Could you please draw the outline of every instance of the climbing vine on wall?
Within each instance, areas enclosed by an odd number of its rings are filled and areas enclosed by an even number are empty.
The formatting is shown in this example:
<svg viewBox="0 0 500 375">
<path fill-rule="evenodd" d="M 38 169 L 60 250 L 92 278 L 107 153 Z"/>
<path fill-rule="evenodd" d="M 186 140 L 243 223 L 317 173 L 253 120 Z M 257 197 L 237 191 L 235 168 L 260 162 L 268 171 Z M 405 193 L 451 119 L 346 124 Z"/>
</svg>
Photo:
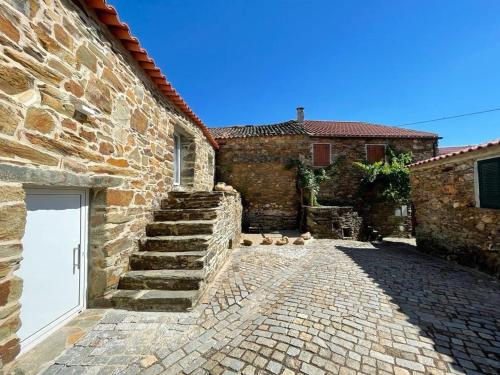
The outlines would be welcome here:
<svg viewBox="0 0 500 375">
<path fill-rule="evenodd" d="M 305 164 L 301 160 L 295 159 L 289 161 L 286 165 L 286 169 L 296 168 L 297 174 L 297 184 L 300 194 L 302 205 L 318 206 L 317 198 L 319 193 L 321 183 L 332 178 L 337 172 L 337 167 L 341 160 L 339 157 L 334 163 L 325 168 L 313 168 Z"/>
<path fill-rule="evenodd" d="M 361 162 L 355 162 L 354 165 L 361 170 L 363 174 L 361 187 L 363 191 L 374 198 L 374 200 L 383 201 L 388 201 L 400 204 L 404 204 L 408 203 L 410 195 L 410 179 L 408 166 L 412 161 L 412 152 L 402 153 L 398 153 L 388 147 L 386 154 L 388 160 L 373 163 Z"/>
</svg>

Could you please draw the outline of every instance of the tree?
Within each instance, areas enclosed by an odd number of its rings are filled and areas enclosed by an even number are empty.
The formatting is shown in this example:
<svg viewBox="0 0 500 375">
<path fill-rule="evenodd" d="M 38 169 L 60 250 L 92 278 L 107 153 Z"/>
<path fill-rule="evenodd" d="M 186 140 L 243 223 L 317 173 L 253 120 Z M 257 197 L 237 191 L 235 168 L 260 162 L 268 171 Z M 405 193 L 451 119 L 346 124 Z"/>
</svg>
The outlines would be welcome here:
<svg viewBox="0 0 500 375">
<path fill-rule="evenodd" d="M 289 161 L 286 165 L 286 169 L 296 168 L 297 174 L 297 184 L 300 194 L 301 205 L 304 205 L 304 194 L 307 194 L 307 203 L 312 206 L 318 206 L 317 197 L 319 193 L 321 183 L 332 178 L 336 172 L 336 168 L 341 158 L 338 158 L 336 161 L 326 168 L 313 168 L 304 164 L 301 160 L 295 159 Z"/>
</svg>

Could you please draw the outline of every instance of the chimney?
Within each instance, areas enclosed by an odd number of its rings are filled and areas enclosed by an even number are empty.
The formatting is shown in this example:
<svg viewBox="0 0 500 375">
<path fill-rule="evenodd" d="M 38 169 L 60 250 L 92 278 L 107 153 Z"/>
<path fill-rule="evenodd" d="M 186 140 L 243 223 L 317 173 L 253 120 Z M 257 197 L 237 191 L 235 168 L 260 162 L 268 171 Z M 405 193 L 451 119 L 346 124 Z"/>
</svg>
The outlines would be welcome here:
<svg viewBox="0 0 500 375">
<path fill-rule="evenodd" d="M 304 120 L 304 107 L 298 107 L 296 108 L 297 114 L 297 121 L 299 122 L 303 122 Z"/>
</svg>

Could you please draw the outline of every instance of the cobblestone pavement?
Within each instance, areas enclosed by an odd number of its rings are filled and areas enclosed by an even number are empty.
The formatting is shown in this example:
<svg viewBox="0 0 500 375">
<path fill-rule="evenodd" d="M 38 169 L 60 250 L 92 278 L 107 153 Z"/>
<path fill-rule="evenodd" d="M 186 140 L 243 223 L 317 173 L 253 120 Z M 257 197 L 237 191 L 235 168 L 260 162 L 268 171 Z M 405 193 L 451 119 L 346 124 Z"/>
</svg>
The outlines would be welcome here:
<svg viewBox="0 0 500 375">
<path fill-rule="evenodd" d="M 295 374 L 415 374 L 478 373 L 497 374 L 500 370 L 500 288 L 495 279 L 412 251 L 405 245 L 382 246 L 378 249 L 369 244 L 349 241 L 313 240 L 305 246 L 260 246 L 236 250 L 200 305 L 191 313 L 143 313 L 112 310 L 107 313 L 100 323 L 71 349 L 58 358 L 44 374 Z"/>
</svg>

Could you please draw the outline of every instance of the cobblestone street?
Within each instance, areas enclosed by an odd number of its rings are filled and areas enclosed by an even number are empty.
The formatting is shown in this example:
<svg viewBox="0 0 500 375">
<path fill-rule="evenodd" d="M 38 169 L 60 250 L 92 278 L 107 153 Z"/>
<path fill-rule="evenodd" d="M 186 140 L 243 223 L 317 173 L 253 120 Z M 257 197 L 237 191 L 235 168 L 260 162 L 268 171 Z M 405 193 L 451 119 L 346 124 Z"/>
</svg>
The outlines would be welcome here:
<svg viewBox="0 0 500 375">
<path fill-rule="evenodd" d="M 110 310 L 101 322 L 72 348 L 58 358 L 45 374 L 261 374 L 417 374 L 476 373 L 497 374 L 500 370 L 500 287 L 493 278 L 412 251 L 408 245 L 396 244 L 375 248 L 371 244 L 349 241 L 313 240 L 303 246 L 259 246 L 239 249 L 234 252 L 199 306 L 191 313 L 144 313 Z"/>
</svg>

